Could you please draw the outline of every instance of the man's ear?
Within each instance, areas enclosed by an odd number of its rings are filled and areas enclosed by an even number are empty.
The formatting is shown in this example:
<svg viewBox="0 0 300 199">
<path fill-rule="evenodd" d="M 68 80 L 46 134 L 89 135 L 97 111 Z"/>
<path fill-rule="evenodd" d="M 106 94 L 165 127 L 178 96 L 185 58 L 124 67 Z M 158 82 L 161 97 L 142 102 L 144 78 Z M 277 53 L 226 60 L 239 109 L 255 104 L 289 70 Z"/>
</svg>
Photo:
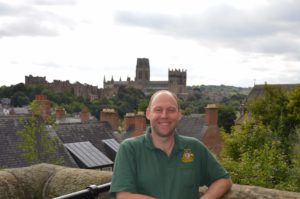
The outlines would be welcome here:
<svg viewBox="0 0 300 199">
<path fill-rule="evenodd" d="M 146 117 L 149 121 L 150 119 L 149 118 L 151 113 L 150 112 L 149 106 L 146 110 Z"/>
</svg>

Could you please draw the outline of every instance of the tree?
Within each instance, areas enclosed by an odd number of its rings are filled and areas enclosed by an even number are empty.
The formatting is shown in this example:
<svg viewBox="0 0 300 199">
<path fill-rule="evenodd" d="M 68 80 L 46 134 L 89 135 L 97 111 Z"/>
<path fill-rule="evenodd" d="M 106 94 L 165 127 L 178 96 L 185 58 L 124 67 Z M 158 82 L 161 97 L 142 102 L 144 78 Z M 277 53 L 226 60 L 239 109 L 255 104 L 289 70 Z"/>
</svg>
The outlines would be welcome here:
<svg viewBox="0 0 300 199">
<path fill-rule="evenodd" d="M 299 110 L 299 103 L 295 100 L 293 103 L 292 99 L 296 99 L 299 94 L 293 92 L 289 93 L 285 91 L 279 87 L 273 87 L 265 84 L 264 91 L 264 95 L 256 99 L 248 104 L 248 110 L 256 121 L 259 121 L 270 128 L 273 133 L 273 136 L 279 139 L 281 143 L 280 147 L 283 149 L 283 152 L 286 156 L 289 163 L 291 160 L 290 156 L 293 142 L 296 134 L 296 127 L 299 123 L 296 119 L 300 113 L 295 111 Z M 295 113 L 291 113 L 292 110 Z"/>
<path fill-rule="evenodd" d="M 228 134 L 223 133 L 225 144 L 222 153 L 222 160 L 225 166 L 230 172 L 233 179 L 236 183 L 256 185 L 271 188 L 282 189 L 292 191 L 300 191 L 300 135 L 299 131 L 300 123 L 299 117 L 300 103 L 300 88 L 288 93 L 278 88 L 274 88 L 266 86 L 264 96 L 258 98 L 247 107 L 251 113 L 251 117 L 246 119 L 245 123 L 239 126 L 234 126 L 232 133 Z"/>
<path fill-rule="evenodd" d="M 63 157 L 58 157 L 58 152 L 60 145 L 57 139 L 50 136 L 49 131 L 49 127 L 54 125 L 54 120 L 50 118 L 47 122 L 42 119 L 41 111 L 38 103 L 34 101 L 30 105 L 32 113 L 28 118 L 21 117 L 20 120 L 24 127 L 24 129 L 17 132 L 17 135 L 22 139 L 22 143 L 18 146 L 23 152 L 21 156 L 30 163 L 34 164 L 46 161 L 47 162 L 57 164 L 63 164 L 64 162 Z"/>
<path fill-rule="evenodd" d="M 30 102 L 29 98 L 28 98 L 23 92 L 19 91 L 15 93 L 14 94 L 11 98 L 11 105 L 15 107 L 21 107 L 29 104 Z"/>
<path fill-rule="evenodd" d="M 238 184 L 243 184 L 261 186 L 269 188 L 274 188 L 283 183 L 289 184 L 288 180 L 289 174 L 289 166 L 285 160 L 286 158 L 280 147 L 280 141 L 273 138 L 272 131 L 262 124 L 257 124 L 252 121 L 248 121 L 240 126 L 236 126 L 233 130 L 231 134 L 227 134 L 223 133 L 225 144 L 222 153 L 222 163 L 229 171 L 234 182 Z"/>
<path fill-rule="evenodd" d="M 232 126 L 234 126 L 236 117 L 235 111 L 233 107 L 228 105 L 222 104 L 223 105 L 219 105 L 218 116 L 218 122 L 220 127 L 223 127 L 226 133 L 230 133 L 231 131 Z"/>
<path fill-rule="evenodd" d="M 149 101 L 148 99 L 141 99 L 140 101 L 139 99 L 138 107 L 138 111 L 141 111 L 146 112 L 146 111 Z"/>
<path fill-rule="evenodd" d="M 294 92 L 290 92 L 288 95 L 289 102 L 288 102 L 287 106 L 288 112 L 288 116 L 289 120 L 293 121 L 296 123 L 292 125 L 294 126 L 300 124 L 300 86 L 296 88 Z"/>
</svg>

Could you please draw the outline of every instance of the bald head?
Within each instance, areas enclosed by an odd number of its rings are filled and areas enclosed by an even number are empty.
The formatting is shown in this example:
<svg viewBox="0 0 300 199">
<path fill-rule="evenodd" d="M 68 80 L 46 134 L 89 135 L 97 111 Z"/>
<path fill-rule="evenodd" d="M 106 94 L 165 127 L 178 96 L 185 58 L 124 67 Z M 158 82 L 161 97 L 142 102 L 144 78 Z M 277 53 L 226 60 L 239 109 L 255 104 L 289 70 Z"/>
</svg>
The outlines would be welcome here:
<svg viewBox="0 0 300 199">
<path fill-rule="evenodd" d="M 149 103 L 148 108 L 151 108 L 152 105 L 158 97 L 165 96 L 166 96 L 170 99 L 169 100 L 173 101 L 178 109 L 179 109 L 178 99 L 175 93 L 172 92 L 167 90 L 160 90 L 156 92 L 151 96 Z"/>
</svg>

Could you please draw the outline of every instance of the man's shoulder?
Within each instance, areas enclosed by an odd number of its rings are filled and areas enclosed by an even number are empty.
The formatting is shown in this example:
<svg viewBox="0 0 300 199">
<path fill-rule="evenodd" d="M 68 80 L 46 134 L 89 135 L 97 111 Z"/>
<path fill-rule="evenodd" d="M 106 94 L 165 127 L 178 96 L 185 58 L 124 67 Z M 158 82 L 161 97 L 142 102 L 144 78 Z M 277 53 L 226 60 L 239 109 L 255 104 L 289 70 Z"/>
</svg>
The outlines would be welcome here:
<svg viewBox="0 0 300 199">
<path fill-rule="evenodd" d="M 124 142 L 120 143 L 123 145 L 136 146 L 144 143 L 145 139 L 146 139 L 146 135 L 144 134 L 136 137 L 128 138 L 122 141 Z"/>
<path fill-rule="evenodd" d="M 199 140 L 193 137 L 186 136 L 178 134 L 178 138 L 182 141 L 188 143 L 199 143 L 197 144 L 201 143 L 199 144 L 203 143 Z"/>
<path fill-rule="evenodd" d="M 178 138 L 181 144 L 182 143 L 184 145 L 191 146 L 195 146 L 193 147 L 205 149 L 206 147 L 203 142 L 193 137 L 192 137 L 181 135 L 178 134 Z"/>
</svg>

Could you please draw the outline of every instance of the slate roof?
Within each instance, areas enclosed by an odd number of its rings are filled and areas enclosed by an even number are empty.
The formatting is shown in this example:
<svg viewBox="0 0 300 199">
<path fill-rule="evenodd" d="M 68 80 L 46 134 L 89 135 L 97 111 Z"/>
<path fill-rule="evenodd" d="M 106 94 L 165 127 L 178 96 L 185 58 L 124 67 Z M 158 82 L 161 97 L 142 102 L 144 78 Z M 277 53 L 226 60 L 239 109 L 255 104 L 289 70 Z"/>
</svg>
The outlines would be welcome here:
<svg viewBox="0 0 300 199">
<path fill-rule="evenodd" d="M 22 129 L 23 127 L 16 116 L 0 116 L 0 168 L 17 167 L 21 166 L 20 165 L 24 166 L 28 166 L 29 164 L 24 160 L 20 157 L 21 151 L 22 150 L 18 149 L 17 145 L 21 143 L 21 139 L 14 133 Z"/>
<path fill-rule="evenodd" d="M 76 161 L 81 168 L 101 168 L 114 165 L 113 164 L 113 162 L 104 154 L 100 151 L 88 141 L 84 141 L 86 142 L 80 142 L 64 144 L 64 145 L 70 152 L 73 156 Z"/>
<path fill-rule="evenodd" d="M 0 168 L 9 168 L 29 166 L 31 164 L 21 157 L 22 152 L 19 148 L 18 145 L 22 142 L 21 137 L 17 136 L 17 132 L 23 129 L 23 126 L 19 121 L 20 116 L 12 115 L 14 116 L 0 116 Z M 76 167 L 76 165 L 70 157 L 66 152 L 62 146 L 58 151 L 57 155 L 60 156 L 64 156 L 65 158 L 65 166 Z M 46 158 L 44 161 L 47 162 Z"/>
<path fill-rule="evenodd" d="M 182 117 L 177 126 L 177 132 L 182 135 L 193 137 L 199 140 L 202 140 L 202 138 L 206 131 L 207 127 L 208 126 L 204 125 L 204 115 L 198 114 L 192 114 L 194 115 L 184 116 Z"/>
<path fill-rule="evenodd" d="M 106 139 L 101 141 L 104 143 L 105 143 L 106 147 L 107 146 L 114 151 L 117 152 L 120 144 L 114 139 Z"/>
<path fill-rule="evenodd" d="M 65 144 L 69 143 L 82 142 L 88 141 L 90 142 L 98 149 L 106 155 L 106 150 L 105 145 L 102 141 L 102 140 L 107 139 L 113 139 L 118 140 L 118 138 L 114 135 L 112 130 L 110 126 L 107 122 L 103 122 L 95 121 L 96 122 L 80 123 L 67 123 L 61 124 L 57 127 L 56 132 L 61 141 Z"/>
<path fill-rule="evenodd" d="M 120 145 L 121 144 L 114 139 L 106 139 L 101 141 L 104 143 L 105 147 L 105 151 L 109 158 L 114 161 L 118 150 Z"/>
</svg>

